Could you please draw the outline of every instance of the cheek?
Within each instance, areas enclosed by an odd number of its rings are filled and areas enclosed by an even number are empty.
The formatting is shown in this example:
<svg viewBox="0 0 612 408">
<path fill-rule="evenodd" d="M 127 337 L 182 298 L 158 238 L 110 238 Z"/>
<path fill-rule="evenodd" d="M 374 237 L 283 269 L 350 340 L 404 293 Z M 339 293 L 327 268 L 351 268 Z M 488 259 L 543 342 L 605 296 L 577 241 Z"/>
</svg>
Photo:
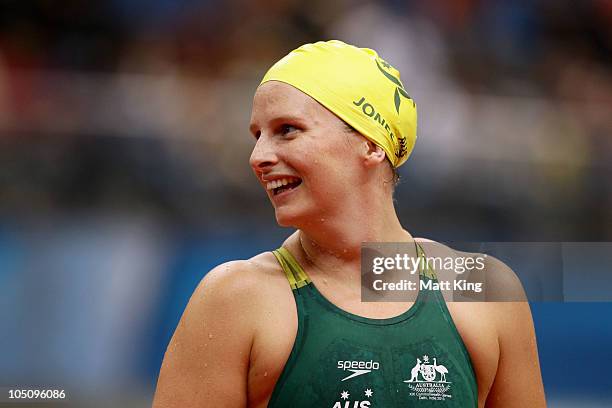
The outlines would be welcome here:
<svg viewBox="0 0 612 408">
<path fill-rule="evenodd" d="M 355 167 L 356 161 L 353 156 L 344 152 L 334 151 L 322 152 L 316 155 L 305 155 L 303 160 L 308 160 L 309 168 L 307 175 L 309 187 L 313 193 L 322 200 L 326 200 L 344 195 L 347 189 L 351 189 L 354 184 L 360 181 L 358 179 L 359 171 Z"/>
<path fill-rule="evenodd" d="M 359 173 L 360 163 L 360 158 L 354 145 L 350 144 L 345 140 L 340 143 L 335 143 L 326 150 L 325 155 L 325 161 L 331 173 L 347 180 L 351 180 L 351 177 Z"/>
<path fill-rule="evenodd" d="M 351 135 L 343 134 L 338 134 L 332 131 L 319 138 L 319 142 L 316 150 L 319 158 L 324 160 L 328 163 L 338 163 L 348 165 L 354 165 L 358 159 L 358 146 L 354 139 L 350 139 Z"/>
<path fill-rule="evenodd" d="M 346 138 L 344 134 L 332 134 L 322 132 L 294 150 L 292 155 L 294 167 L 307 178 L 311 188 L 322 194 L 337 193 L 353 183 L 360 173 L 360 160 L 356 144 Z"/>
</svg>

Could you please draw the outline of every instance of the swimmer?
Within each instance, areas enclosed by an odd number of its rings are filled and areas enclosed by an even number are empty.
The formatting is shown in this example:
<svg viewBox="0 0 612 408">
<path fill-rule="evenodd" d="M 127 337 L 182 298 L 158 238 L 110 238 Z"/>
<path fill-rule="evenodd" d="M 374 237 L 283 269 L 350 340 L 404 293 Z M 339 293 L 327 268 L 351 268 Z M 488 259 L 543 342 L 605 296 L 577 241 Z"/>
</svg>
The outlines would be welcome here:
<svg viewBox="0 0 612 408">
<path fill-rule="evenodd" d="M 397 168 L 407 160 L 417 140 L 417 109 L 397 70 L 374 51 L 333 40 L 300 46 L 272 66 L 255 92 L 250 127 L 255 144 L 249 161 L 255 175 L 273 205 L 278 225 L 296 228 L 279 249 L 218 266 L 206 275 L 192 296 L 164 356 L 153 404 L 157 408 L 220 407 L 319 407 L 323 408 L 370 407 L 546 407 L 532 319 L 528 302 L 446 302 L 438 290 L 422 290 L 413 302 L 363 302 L 361 298 L 361 247 L 363 242 L 403 242 L 414 245 L 416 256 L 423 256 L 424 239 L 414 238 L 399 222 L 393 199 Z M 487 257 L 487 269 L 494 272 L 486 285 L 522 293 L 522 287 L 515 274 L 500 261 Z M 419 271 L 420 280 L 435 280 L 435 270 Z"/>
</svg>

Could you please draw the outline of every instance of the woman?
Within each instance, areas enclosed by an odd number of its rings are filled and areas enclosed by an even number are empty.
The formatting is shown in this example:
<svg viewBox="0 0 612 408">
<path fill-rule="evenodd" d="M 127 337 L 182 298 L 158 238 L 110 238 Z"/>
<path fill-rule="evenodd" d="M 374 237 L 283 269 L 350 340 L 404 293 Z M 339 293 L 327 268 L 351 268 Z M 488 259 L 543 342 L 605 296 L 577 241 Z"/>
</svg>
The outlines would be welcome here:
<svg viewBox="0 0 612 408">
<path fill-rule="evenodd" d="M 533 326 L 528 305 L 524 302 L 445 302 L 439 291 L 421 291 L 414 302 L 362 302 L 360 280 L 362 242 L 418 242 L 400 225 L 393 203 L 395 169 L 407 159 L 416 139 L 416 107 L 399 78 L 399 73 L 372 50 L 358 48 L 336 40 L 305 45 L 291 52 L 270 69 L 255 93 L 250 129 L 256 140 L 249 164 L 271 200 L 278 224 L 297 228 L 279 250 L 218 266 L 206 275 L 192 297 L 166 352 L 159 379 L 153 407 L 389 407 L 428 406 L 461 407 L 545 407 Z M 522 292 L 516 276 L 501 262 L 487 258 L 489 290 L 501 288 Z M 434 275 L 423 272 L 421 280 L 435 279 Z"/>
</svg>

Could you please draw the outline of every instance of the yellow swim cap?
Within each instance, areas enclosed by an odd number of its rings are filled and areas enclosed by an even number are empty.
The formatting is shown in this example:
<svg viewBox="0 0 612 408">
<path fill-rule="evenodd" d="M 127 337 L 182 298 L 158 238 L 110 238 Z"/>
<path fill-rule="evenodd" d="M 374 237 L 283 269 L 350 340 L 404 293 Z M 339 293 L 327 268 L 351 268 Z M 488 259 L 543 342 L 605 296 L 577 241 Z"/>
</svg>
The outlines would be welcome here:
<svg viewBox="0 0 612 408">
<path fill-rule="evenodd" d="M 405 90 L 398 71 L 380 57 L 374 50 L 356 47 L 337 40 L 306 44 L 292 51 L 269 69 L 260 84 L 274 80 L 286 83 L 309 95 L 346 122 L 371 141 L 382 148 L 394 167 L 398 167 L 406 161 L 416 142 L 417 112 L 415 103 Z"/>
</svg>

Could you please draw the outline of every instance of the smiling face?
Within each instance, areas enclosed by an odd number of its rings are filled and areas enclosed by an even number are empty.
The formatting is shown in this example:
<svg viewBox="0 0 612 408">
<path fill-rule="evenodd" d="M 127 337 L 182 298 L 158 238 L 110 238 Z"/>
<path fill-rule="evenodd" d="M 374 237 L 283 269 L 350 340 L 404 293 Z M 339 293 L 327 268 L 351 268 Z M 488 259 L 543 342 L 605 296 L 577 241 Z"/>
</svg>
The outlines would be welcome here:
<svg viewBox="0 0 612 408">
<path fill-rule="evenodd" d="M 367 144 L 366 139 L 354 132 L 350 132 L 343 121 L 306 94 L 287 84 L 270 80 L 259 87 L 254 98 L 250 129 L 256 141 L 250 160 L 250 165 L 266 191 L 275 209 L 277 221 L 280 225 L 298 227 L 310 221 L 318 222 L 339 212 L 349 200 L 357 199 L 355 189 L 364 173 L 363 158 L 359 153 Z"/>
</svg>

